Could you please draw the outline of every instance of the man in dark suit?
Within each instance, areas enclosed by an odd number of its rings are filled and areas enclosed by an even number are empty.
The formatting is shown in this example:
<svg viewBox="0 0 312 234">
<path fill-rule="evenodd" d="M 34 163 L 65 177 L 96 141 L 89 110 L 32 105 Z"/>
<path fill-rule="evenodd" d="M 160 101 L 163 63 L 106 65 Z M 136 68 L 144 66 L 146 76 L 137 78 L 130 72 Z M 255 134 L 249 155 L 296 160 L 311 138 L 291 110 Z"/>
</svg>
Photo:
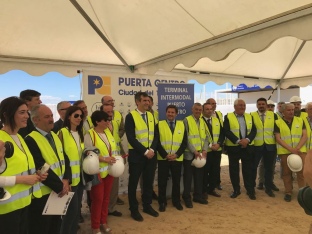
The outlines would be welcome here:
<svg viewBox="0 0 312 234">
<path fill-rule="evenodd" d="M 57 133 L 63 126 L 65 116 L 67 109 L 71 106 L 70 102 L 66 101 L 62 101 L 57 104 L 57 110 L 59 114 L 60 118 L 54 123 L 54 126 L 52 131 L 55 133 Z"/>
<path fill-rule="evenodd" d="M 143 175 L 143 191 L 142 196 L 143 208 L 143 212 L 155 217 L 159 215 L 151 206 L 152 200 L 153 184 L 155 168 L 157 163 L 157 159 L 155 155 L 157 146 L 158 136 L 155 131 L 155 123 L 153 115 L 148 111 L 149 99 L 147 93 L 143 92 L 139 92 L 135 94 L 135 100 L 137 108 L 129 113 L 126 117 L 125 122 L 126 135 L 129 143 L 128 147 L 129 149 L 129 155 L 128 159 L 129 165 L 129 173 L 128 194 L 131 216 L 135 221 L 143 221 L 143 218 L 138 210 L 138 202 L 136 196 L 136 190 L 140 176 Z"/>
<path fill-rule="evenodd" d="M 42 215 L 43 209 L 52 190 L 61 197 L 68 193 L 70 189 L 69 185 L 71 176 L 71 171 L 68 158 L 63 153 L 62 144 L 58 136 L 51 131 L 53 127 L 53 115 L 50 109 L 44 105 L 40 105 L 33 107 L 31 115 L 35 128 L 25 139 L 25 141 L 29 149 L 33 156 L 36 168 L 39 169 L 46 163 L 51 166 L 48 172 L 48 178 L 41 184 L 42 198 L 34 198 L 30 206 L 29 215 L 29 233 L 36 234 L 43 234 L 41 233 L 54 234 L 59 233 L 59 231 L 61 220 L 59 215 Z"/>
<path fill-rule="evenodd" d="M 35 128 L 32 122 L 30 117 L 30 113 L 33 107 L 42 103 L 40 99 L 41 93 L 38 92 L 34 90 L 27 89 L 20 92 L 20 99 L 21 99 L 26 102 L 28 109 L 29 118 L 27 120 L 27 126 L 24 128 L 20 128 L 19 132 L 18 132 L 23 138 L 27 136 L 30 132 L 32 132 Z"/>
<path fill-rule="evenodd" d="M 254 156 L 254 139 L 256 135 L 257 131 L 250 114 L 245 113 L 246 107 L 245 101 L 242 99 L 236 99 L 234 103 L 234 113 L 229 113 L 225 116 L 224 121 L 224 130 L 226 138 L 227 138 L 225 144 L 227 148 L 228 152 L 229 162 L 229 169 L 231 182 L 233 187 L 233 191 L 230 197 L 235 198 L 241 194 L 240 188 L 239 167 L 239 159 L 242 163 L 242 172 L 244 181 L 244 185 L 247 191 L 247 194 L 252 201 L 256 199 L 255 193 L 254 184 L 252 173 L 252 164 Z"/>
</svg>

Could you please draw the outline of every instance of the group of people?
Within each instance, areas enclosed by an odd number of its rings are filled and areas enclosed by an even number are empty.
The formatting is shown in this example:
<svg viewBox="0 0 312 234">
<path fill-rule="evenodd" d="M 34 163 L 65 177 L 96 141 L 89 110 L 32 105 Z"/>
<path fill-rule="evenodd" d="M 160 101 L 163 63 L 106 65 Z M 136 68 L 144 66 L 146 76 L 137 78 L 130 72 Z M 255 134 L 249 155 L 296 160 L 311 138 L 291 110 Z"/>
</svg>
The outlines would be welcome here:
<svg viewBox="0 0 312 234">
<path fill-rule="evenodd" d="M 178 210 L 184 210 L 181 201 L 181 193 L 186 208 L 193 208 L 193 202 L 208 205 L 208 195 L 221 197 L 216 188 L 222 189 L 220 177 L 221 153 L 227 152 L 229 160 L 229 172 L 233 190 L 230 197 L 235 198 L 241 194 L 239 166 L 241 160 L 244 186 L 251 201 L 256 199 L 256 181 L 258 172 L 264 175 L 257 188 L 264 189 L 266 194 L 271 197 L 275 196 L 273 192 L 279 190 L 273 183 L 276 155 L 281 159 L 282 175 L 285 187 L 284 201 L 290 202 L 292 198 L 292 172 L 287 164 L 287 159 L 290 154 L 298 154 L 304 162 L 307 151 L 311 149 L 312 103 L 307 104 L 305 112 L 301 112 L 301 97 L 292 97 L 289 103 L 278 103 L 278 112 L 274 113 L 275 103 L 262 97 L 257 100 L 257 111 L 247 114 L 245 100 L 237 99 L 234 103 L 234 111 L 223 116 L 221 112 L 216 110 L 217 104 L 213 98 L 209 98 L 204 104 L 196 103 L 192 106 L 192 114 L 182 121 L 177 120 L 178 108 L 173 105 L 166 106 L 166 119 L 159 121 L 158 112 L 152 109 L 153 99 L 144 92 L 137 92 L 134 97 L 137 108 L 126 115 L 125 122 L 120 112 L 114 110 L 114 99 L 110 96 L 105 96 L 101 99 L 102 105 L 100 109 L 95 111 L 89 117 L 87 106 L 83 100 L 78 100 L 72 105 L 68 102 L 61 102 L 56 106 L 61 118 L 54 123 L 52 111 L 40 101 L 40 93 L 34 90 L 25 90 L 20 93 L 20 97 L 9 97 L 0 102 L 0 118 L 1 122 L 0 139 L 0 187 L 4 187 L 11 196 L 8 200 L 0 201 L 0 233 L 77 233 L 81 212 L 81 204 L 84 189 L 88 190 L 87 194 L 91 217 L 92 232 L 97 234 L 103 232 L 108 233 L 112 231 L 107 222 L 107 215 L 122 216 L 115 206 L 124 202 L 118 197 L 119 179 L 108 174 L 108 166 L 116 162 L 115 155 L 126 155 L 120 142 L 125 132 L 128 142 L 128 156 L 129 172 L 128 197 L 131 216 L 135 221 L 143 221 L 137 198 L 137 186 L 141 180 L 143 212 L 156 218 L 160 215 L 152 206 L 152 199 L 157 197 L 159 206 L 159 212 L 165 212 L 167 205 L 167 182 L 170 173 L 172 180 L 171 198 L 173 206 Z M 70 191 L 75 193 L 64 216 L 52 215 L 41 215 L 50 193 L 54 192 L 60 197 L 67 195 Z M 90 175 L 84 173 L 81 166 L 83 159 L 92 150 L 99 155 L 99 175 Z M 4 158 L 4 144 L 7 140 L 13 144 L 13 157 Z M 158 197 L 153 188 L 155 172 L 158 166 Z M 297 173 L 298 187 L 303 187 L 305 182 L 302 171 Z M 204 167 L 196 167 L 193 160 L 206 160 Z M 183 170 L 183 189 L 180 188 L 180 182 Z M 46 172 L 41 169 L 46 164 L 50 166 Z M 258 169 L 262 165 L 263 171 Z"/>
</svg>

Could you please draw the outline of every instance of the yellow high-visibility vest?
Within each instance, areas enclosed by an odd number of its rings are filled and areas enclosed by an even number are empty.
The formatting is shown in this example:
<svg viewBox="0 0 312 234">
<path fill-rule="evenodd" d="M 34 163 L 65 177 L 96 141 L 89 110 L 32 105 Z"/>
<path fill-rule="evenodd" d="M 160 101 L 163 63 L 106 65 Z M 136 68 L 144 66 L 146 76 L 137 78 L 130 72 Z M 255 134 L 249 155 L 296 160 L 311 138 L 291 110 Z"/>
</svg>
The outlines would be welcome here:
<svg viewBox="0 0 312 234">
<path fill-rule="evenodd" d="M 94 146 L 100 150 L 100 156 L 107 157 L 111 156 L 110 155 L 109 151 L 110 152 L 111 150 L 111 155 L 113 157 L 117 155 L 116 147 L 116 143 L 114 138 L 109 129 L 107 127 L 104 131 L 105 134 L 108 140 L 110 145 L 109 146 L 103 141 L 99 135 L 94 129 L 90 129 L 89 132 L 90 136 Z M 108 174 L 108 163 L 102 162 L 100 162 L 100 174 L 101 178 L 105 178 Z"/>
<path fill-rule="evenodd" d="M 191 115 L 186 117 L 188 124 L 188 141 L 193 145 L 196 150 L 197 151 L 202 152 L 205 141 L 207 136 L 206 133 L 206 129 L 204 120 L 201 118 L 199 118 L 199 127 L 197 124 L 193 116 Z M 186 151 L 189 151 L 187 148 Z"/>
<path fill-rule="evenodd" d="M 288 126 L 283 119 L 280 119 L 276 120 L 276 125 L 279 127 L 280 131 L 280 136 L 283 141 L 291 147 L 294 148 L 298 145 L 302 136 L 302 133 L 303 119 L 295 116 L 293 119 L 291 128 L 290 130 Z M 277 154 L 290 154 L 291 152 L 286 149 L 279 144 L 277 142 Z M 304 144 L 300 149 L 301 152 L 306 152 L 306 145 Z"/>
<path fill-rule="evenodd" d="M 175 154 L 178 150 L 180 147 L 183 140 L 185 129 L 184 123 L 181 121 L 176 121 L 175 126 L 174 132 L 172 133 L 168 124 L 166 120 L 163 120 L 158 123 L 159 129 L 160 141 L 162 146 L 166 151 L 169 154 Z M 183 154 L 178 158 L 176 158 L 176 161 L 183 161 Z M 166 160 L 161 157 L 159 153 L 158 152 L 157 159 L 160 160 Z"/>
<path fill-rule="evenodd" d="M 240 126 L 237 118 L 235 114 L 233 113 L 228 113 L 227 117 L 228 117 L 229 122 L 230 126 L 230 129 L 237 138 L 240 139 L 240 133 L 239 135 L 240 130 Z M 244 113 L 244 116 L 247 130 L 246 137 L 249 133 L 250 134 L 252 127 L 252 118 L 250 114 L 246 113 Z M 237 146 L 240 144 L 233 143 L 228 139 L 226 139 L 225 144 L 228 146 Z M 254 143 L 254 139 L 253 141 L 249 143 L 249 145 L 253 145 Z"/>
<path fill-rule="evenodd" d="M 4 131 L 0 129 L 0 139 L 5 142 L 8 141 L 12 143 L 14 147 L 14 155 L 10 158 L 5 158 L 6 166 L 5 171 L 0 174 L 2 176 L 8 176 L 31 175 L 36 173 L 34 161 L 32 155 L 29 150 L 24 140 L 19 134 L 17 135 L 21 143 L 23 150 L 18 146 L 10 135 Z M 39 183 L 34 184 L 33 186 L 25 184 L 16 184 L 13 186 L 5 186 L 4 188 L 11 194 L 11 198 L 4 201 L 0 201 L 0 215 L 9 213 L 16 210 L 21 209 L 27 206 L 31 203 L 32 195 L 37 198 L 43 197 L 40 188 Z"/>
<path fill-rule="evenodd" d="M 74 186 L 78 185 L 80 181 L 81 165 L 81 153 L 79 153 L 77 145 L 75 140 L 69 129 L 64 127 L 65 128 L 60 129 L 61 134 L 62 132 L 63 140 L 63 144 L 64 150 L 69 159 L 72 176 L 72 184 L 70 185 Z M 84 143 L 80 141 L 81 152 L 83 151 L 84 147 Z"/>
<path fill-rule="evenodd" d="M 32 131 L 28 136 L 32 137 L 36 142 L 46 163 L 50 165 L 50 169 L 62 180 L 64 175 L 65 169 L 65 161 L 63 153 L 63 147 L 61 142 L 59 138 L 54 132 L 50 132 L 54 141 L 56 148 L 57 152 L 57 156 L 56 154 L 46 137 L 37 131 Z M 40 183 L 42 194 L 43 195 L 49 194 L 53 190 L 47 186 L 41 183 Z"/>
<path fill-rule="evenodd" d="M 146 113 L 148 122 L 147 125 L 138 111 L 135 110 L 130 112 L 133 117 L 135 125 L 135 131 L 136 139 L 145 147 L 149 149 L 154 139 L 154 130 L 155 124 L 153 115 L 149 112 L 147 111 Z M 134 148 L 130 145 L 132 144 L 128 144 L 128 149 L 132 149 Z M 148 123 L 148 128 L 147 126 Z"/>
<path fill-rule="evenodd" d="M 256 126 L 257 132 L 256 136 L 254 140 L 254 145 L 257 146 L 261 146 L 265 143 L 266 144 L 276 144 L 274 132 L 274 123 L 275 125 L 274 113 L 270 111 L 266 111 L 266 115 L 265 118 L 264 123 L 262 123 L 261 118 L 258 113 L 259 112 L 252 112 L 251 114 L 253 118 L 255 126 Z"/>
<path fill-rule="evenodd" d="M 206 123 L 205 126 L 208 137 L 209 143 L 214 143 L 215 145 L 218 141 L 220 134 L 221 128 L 221 124 L 218 118 L 216 117 L 211 116 L 211 120 L 212 130 L 213 135 L 211 136 L 209 129 Z M 220 147 L 217 151 L 221 151 L 222 149 L 221 144 Z M 211 148 L 208 148 L 208 152 L 210 152 L 212 151 Z"/>
</svg>

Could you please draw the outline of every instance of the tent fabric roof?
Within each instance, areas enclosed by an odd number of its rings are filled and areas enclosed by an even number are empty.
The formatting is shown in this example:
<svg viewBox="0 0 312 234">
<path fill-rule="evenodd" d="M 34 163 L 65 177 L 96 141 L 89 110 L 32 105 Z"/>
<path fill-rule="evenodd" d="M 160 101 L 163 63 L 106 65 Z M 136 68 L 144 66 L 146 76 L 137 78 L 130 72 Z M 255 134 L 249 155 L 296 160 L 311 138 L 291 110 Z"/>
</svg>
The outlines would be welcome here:
<svg viewBox="0 0 312 234">
<path fill-rule="evenodd" d="M 282 77 L 301 44 L 305 43 L 294 63 L 286 74 L 282 87 L 293 83 L 307 85 L 312 73 L 311 58 L 312 22 L 312 1 L 304 0 L 269 0 L 265 1 L 225 0 L 216 1 L 210 0 L 130 0 L 72 0 L 68 1 L 60 0 L 1 0 L 0 5 L 0 73 L 4 73 L 12 69 L 21 69 L 31 74 L 36 75 L 53 70 L 72 76 L 76 73 L 77 68 L 104 68 L 108 65 L 132 65 L 136 73 L 145 74 L 153 74 L 160 71 L 194 71 L 210 74 L 204 75 L 180 73 L 203 82 L 208 79 L 218 82 L 230 82 L 235 85 L 242 83 L 242 78 L 253 85 L 256 79 L 258 84 L 268 85 L 276 84 Z M 81 13 L 86 13 L 85 19 Z"/>
</svg>

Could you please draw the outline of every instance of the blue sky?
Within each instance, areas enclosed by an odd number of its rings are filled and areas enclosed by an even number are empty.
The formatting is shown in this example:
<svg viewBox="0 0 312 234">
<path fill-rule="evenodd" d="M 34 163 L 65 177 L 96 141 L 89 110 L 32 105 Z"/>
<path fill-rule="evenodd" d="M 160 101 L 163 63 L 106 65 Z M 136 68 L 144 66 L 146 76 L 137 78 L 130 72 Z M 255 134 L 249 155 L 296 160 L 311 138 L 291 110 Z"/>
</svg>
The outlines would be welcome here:
<svg viewBox="0 0 312 234">
<path fill-rule="evenodd" d="M 1 100 L 9 96 L 19 96 L 20 91 L 27 89 L 32 89 L 36 90 L 40 92 L 43 103 L 50 104 L 56 104 L 63 100 L 68 100 L 68 101 L 80 99 L 80 77 L 78 76 L 71 78 L 65 76 L 59 73 L 55 72 L 49 72 L 42 76 L 32 76 L 27 73 L 23 71 L 17 70 L 13 70 L 0 76 L 1 89 L 0 96 L 0 100 Z"/>
</svg>

